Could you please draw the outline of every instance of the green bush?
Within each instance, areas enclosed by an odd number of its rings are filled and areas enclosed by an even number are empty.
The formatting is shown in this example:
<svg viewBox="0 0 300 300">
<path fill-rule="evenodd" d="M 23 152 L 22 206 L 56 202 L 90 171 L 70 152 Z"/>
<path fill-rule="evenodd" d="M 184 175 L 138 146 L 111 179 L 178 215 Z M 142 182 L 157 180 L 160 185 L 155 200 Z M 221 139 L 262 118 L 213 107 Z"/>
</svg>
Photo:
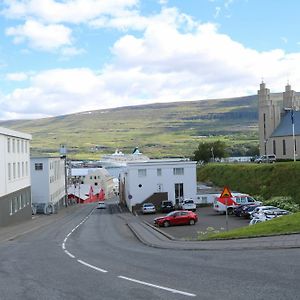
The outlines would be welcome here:
<svg viewBox="0 0 300 300">
<path fill-rule="evenodd" d="M 269 205 L 278 207 L 292 212 L 296 212 L 300 211 L 300 207 L 298 203 L 297 205 L 294 200 L 290 197 L 284 197 L 276 196 L 278 197 L 273 197 L 268 200 L 264 201 L 264 205 Z"/>
</svg>

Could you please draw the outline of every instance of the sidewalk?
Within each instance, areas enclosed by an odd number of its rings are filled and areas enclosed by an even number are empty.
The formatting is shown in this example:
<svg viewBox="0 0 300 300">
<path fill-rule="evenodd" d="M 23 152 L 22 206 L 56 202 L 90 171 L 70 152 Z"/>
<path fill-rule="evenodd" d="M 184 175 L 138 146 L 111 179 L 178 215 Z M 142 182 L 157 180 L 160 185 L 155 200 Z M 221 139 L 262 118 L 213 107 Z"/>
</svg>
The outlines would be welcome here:
<svg viewBox="0 0 300 300">
<path fill-rule="evenodd" d="M 275 236 L 244 239 L 227 240 L 205 241 L 187 241 L 177 240 L 171 236 L 167 235 L 157 228 L 145 222 L 140 222 L 137 220 L 130 220 L 127 224 L 130 229 L 141 242 L 148 246 L 167 249 L 190 250 L 246 250 L 277 249 L 283 249 L 300 248 L 300 234 L 295 234 Z"/>
<path fill-rule="evenodd" d="M 77 205 L 70 206 L 61 208 L 57 214 L 46 215 L 38 214 L 32 216 L 32 219 L 18 224 L 4 227 L 0 227 L 0 242 L 12 240 L 22 235 L 30 232 L 42 227 L 50 224 L 57 220 L 65 217 L 66 215 L 74 213 L 81 206 Z"/>
</svg>

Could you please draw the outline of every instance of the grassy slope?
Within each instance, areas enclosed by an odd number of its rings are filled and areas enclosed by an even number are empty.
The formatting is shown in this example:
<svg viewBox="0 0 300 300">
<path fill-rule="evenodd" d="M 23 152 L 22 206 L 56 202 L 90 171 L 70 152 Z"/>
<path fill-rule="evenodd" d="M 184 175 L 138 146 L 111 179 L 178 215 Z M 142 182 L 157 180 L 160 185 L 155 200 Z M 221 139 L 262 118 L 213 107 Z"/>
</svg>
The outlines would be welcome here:
<svg viewBox="0 0 300 300">
<path fill-rule="evenodd" d="M 212 139 L 217 135 L 231 143 L 257 143 L 257 100 L 256 96 L 251 96 L 240 98 L 158 104 L 128 107 L 95 111 L 35 120 L 24 120 L 0 122 L 0 126 L 6 127 L 33 134 L 32 147 L 33 152 L 56 153 L 61 143 L 67 144 L 71 158 L 98 158 L 102 154 L 114 152 L 115 148 L 119 148 L 128 153 L 136 146 L 140 147 L 145 154 L 151 157 L 174 156 L 190 156 L 196 148 L 200 140 L 199 136 L 205 136 L 212 135 Z M 97 153 L 90 150 L 98 146 Z"/>
<path fill-rule="evenodd" d="M 300 170 L 300 162 L 287 162 L 281 163 L 280 162 L 273 164 L 209 164 L 203 167 L 200 167 L 197 171 L 198 181 L 210 181 L 219 186 L 229 186 L 232 190 L 236 190 L 251 194 L 252 195 L 260 195 L 267 199 L 273 196 L 290 196 L 294 198 L 296 202 L 300 203 L 300 186 L 299 182 Z"/>
<path fill-rule="evenodd" d="M 209 236 L 205 236 L 201 237 L 201 240 L 224 239 L 242 238 L 253 237 L 274 235 L 296 233 L 300 233 L 300 213 L 296 213 L 291 215 L 280 217 L 261 223 L 252 226 L 244 227 L 233 230 L 226 232 L 211 234 Z"/>
</svg>

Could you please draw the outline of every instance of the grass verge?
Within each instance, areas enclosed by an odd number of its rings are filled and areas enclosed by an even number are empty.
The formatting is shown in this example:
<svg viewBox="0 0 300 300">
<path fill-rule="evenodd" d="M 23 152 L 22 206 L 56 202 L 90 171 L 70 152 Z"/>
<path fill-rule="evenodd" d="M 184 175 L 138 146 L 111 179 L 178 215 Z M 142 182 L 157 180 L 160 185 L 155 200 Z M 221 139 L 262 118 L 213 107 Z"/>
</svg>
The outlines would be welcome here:
<svg viewBox="0 0 300 300">
<path fill-rule="evenodd" d="M 211 233 L 207 235 L 198 237 L 199 240 L 204 240 L 227 239 L 231 239 L 246 238 L 266 236 L 286 234 L 296 233 L 300 233 L 300 212 L 286 216 L 280 217 L 261 223 L 251 226 L 244 227 L 232 230 L 227 232 L 217 233 Z"/>
</svg>

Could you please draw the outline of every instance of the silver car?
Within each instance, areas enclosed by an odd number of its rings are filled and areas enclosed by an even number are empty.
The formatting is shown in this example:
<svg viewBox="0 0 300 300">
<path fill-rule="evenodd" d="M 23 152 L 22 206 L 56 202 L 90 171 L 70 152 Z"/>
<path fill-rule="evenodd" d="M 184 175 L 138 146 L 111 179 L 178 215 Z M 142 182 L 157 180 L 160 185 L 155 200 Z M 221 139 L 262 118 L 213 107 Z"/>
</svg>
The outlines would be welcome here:
<svg viewBox="0 0 300 300">
<path fill-rule="evenodd" d="M 156 209 L 154 205 L 151 203 L 144 203 L 142 207 L 142 213 L 145 214 L 152 213 L 156 213 Z"/>
</svg>

